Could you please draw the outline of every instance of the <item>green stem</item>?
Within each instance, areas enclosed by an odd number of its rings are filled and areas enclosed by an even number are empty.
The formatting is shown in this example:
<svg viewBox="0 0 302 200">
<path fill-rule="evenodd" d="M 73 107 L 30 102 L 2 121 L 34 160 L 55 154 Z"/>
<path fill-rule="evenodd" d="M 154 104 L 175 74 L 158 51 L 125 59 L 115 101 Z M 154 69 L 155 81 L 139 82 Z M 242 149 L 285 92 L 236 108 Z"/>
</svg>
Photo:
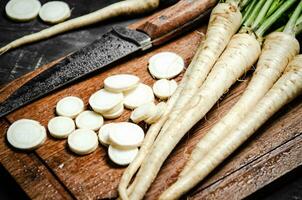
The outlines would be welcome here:
<svg viewBox="0 0 302 200">
<path fill-rule="evenodd" d="M 287 0 L 269 17 L 265 20 L 262 24 L 255 32 L 255 34 L 259 37 L 263 36 L 265 32 L 269 29 L 271 25 L 277 21 L 284 12 L 294 4 L 297 0 Z"/>
<path fill-rule="evenodd" d="M 283 32 L 285 25 L 284 25 L 280 27 L 274 31 L 272 32 Z"/>
<path fill-rule="evenodd" d="M 259 0 L 257 4 L 254 8 L 249 16 L 243 24 L 243 26 L 248 27 L 250 27 L 253 22 L 259 13 L 259 12 L 266 0 Z"/>
<path fill-rule="evenodd" d="M 268 11 L 266 15 L 266 19 L 268 17 L 277 10 L 280 6 L 281 4 L 282 6 L 283 1 L 281 0 L 275 0 L 272 5 L 271 5 L 269 10 Z"/>
<path fill-rule="evenodd" d="M 273 4 L 271 5 L 269 10 L 268 11 L 266 15 L 260 23 L 261 24 L 276 11 L 284 2 L 284 0 L 274 0 Z M 283 32 L 284 27 L 284 25 L 282 30 Z"/>
<path fill-rule="evenodd" d="M 243 14 L 242 23 L 244 23 L 251 14 L 251 12 L 252 12 L 254 7 L 257 2 L 257 0 L 252 0 L 252 1 L 246 8 L 245 12 Z"/>
<path fill-rule="evenodd" d="M 297 21 L 295 27 L 294 31 L 296 35 L 300 35 L 298 34 L 302 33 L 302 16 L 301 14 Z"/>
<path fill-rule="evenodd" d="M 254 29 L 259 26 L 260 22 L 262 22 L 264 19 L 270 7 L 274 0 L 267 0 L 264 5 L 261 9 L 259 13 L 254 21 L 251 26 L 252 29 Z"/>
<path fill-rule="evenodd" d="M 302 0 L 300 0 L 300 2 L 296 8 L 294 12 L 287 23 L 283 31 L 283 32 L 291 34 L 295 34 L 294 31 L 294 29 L 296 25 L 298 19 L 302 10 Z"/>
<path fill-rule="evenodd" d="M 300 23 L 296 25 L 295 30 L 295 34 L 298 35 L 302 33 L 302 23 Z"/>
<path fill-rule="evenodd" d="M 250 1 L 253 1 L 251 0 L 241 0 L 239 6 L 242 10 L 243 9 L 247 7 L 246 6 L 250 5 Z"/>
<path fill-rule="evenodd" d="M 298 18 L 296 23 L 302 23 L 302 13 L 299 18 Z"/>
</svg>

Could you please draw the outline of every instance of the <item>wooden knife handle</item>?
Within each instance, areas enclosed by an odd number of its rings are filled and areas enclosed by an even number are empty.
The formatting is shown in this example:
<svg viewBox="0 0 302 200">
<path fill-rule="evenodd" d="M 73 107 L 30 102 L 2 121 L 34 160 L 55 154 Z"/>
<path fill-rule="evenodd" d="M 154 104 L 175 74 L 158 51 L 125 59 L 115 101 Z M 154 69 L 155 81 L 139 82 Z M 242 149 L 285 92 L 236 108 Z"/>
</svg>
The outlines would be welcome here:
<svg viewBox="0 0 302 200">
<path fill-rule="evenodd" d="M 137 26 L 137 30 L 142 31 L 146 33 L 150 36 L 152 40 L 154 45 L 160 44 L 181 32 L 189 26 L 197 21 L 209 12 L 213 6 L 215 6 L 218 1 L 216 0 L 181 0 L 172 6 L 167 8 L 160 12 L 154 15 L 138 27 Z"/>
</svg>

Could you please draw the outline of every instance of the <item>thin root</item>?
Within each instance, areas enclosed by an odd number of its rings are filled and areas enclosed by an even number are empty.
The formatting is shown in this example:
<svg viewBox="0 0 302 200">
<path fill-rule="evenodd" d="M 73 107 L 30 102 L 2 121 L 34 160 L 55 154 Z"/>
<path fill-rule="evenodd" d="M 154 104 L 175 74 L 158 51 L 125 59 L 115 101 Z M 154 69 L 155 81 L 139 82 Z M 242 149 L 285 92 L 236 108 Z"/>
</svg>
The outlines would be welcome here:
<svg viewBox="0 0 302 200">
<path fill-rule="evenodd" d="M 0 55 L 1 55 L 8 51 L 9 49 L 10 51 L 10 47 L 11 46 L 7 45 L 1 48 L 0 49 Z"/>
</svg>

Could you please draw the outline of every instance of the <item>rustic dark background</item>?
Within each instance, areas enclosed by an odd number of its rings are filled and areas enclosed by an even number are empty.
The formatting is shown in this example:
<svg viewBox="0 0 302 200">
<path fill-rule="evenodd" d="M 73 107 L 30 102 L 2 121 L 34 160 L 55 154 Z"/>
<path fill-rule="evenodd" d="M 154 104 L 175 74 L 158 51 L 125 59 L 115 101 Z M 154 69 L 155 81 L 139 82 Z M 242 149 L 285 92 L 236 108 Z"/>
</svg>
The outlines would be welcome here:
<svg viewBox="0 0 302 200">
<path fill-rule="evenodd" d="M 31 71 L 55 59 L 72 52 L 90 43 L 97 38 L 103 33 L 109 30 L 112 25 L 126 25 L 135 21 L 143 16 L 140 16 L 133 19 L 118 18 L 102 23 L 60 35 L 53 38 L 13 50 L 0 56 L 0 87 L 22 75 Z M 288 199 L 297 200 L 302 199 L 302 165 L 296 169 L 255 193 L 246 199 L 252 199 L 283 200 Z M 49 26 L 38 19 L 24 23 L 16 23 L 6 18 L 4 8 L 8 0 L 0 0 L 0 47 L 11 41 L 24 35 L 38 31 Z M 0 163 L 0 200 L 17 199 L 29 199 L 15 182 L 12 177 L 8 174 Z M 110 4 L 116 2 L 116 0 L 64 0 L 69 4 L 72 9 L 72 18 L 78 16 L 91 12 Z M 40 0 L 43 5 L 48 0 Z M 175 0 L 165 0 L 165 4 L 166 2 Z"/>
</svg>

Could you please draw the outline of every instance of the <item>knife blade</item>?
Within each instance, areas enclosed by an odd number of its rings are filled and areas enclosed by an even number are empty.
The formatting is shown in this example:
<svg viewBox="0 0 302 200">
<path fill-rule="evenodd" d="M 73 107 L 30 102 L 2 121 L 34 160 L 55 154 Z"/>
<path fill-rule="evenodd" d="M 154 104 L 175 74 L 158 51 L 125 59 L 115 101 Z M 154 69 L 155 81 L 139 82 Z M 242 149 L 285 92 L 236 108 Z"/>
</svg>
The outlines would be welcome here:
<svg viewBox="0 0 302 200">
<path fill-rule="evenodd" d="M 140 25 L 136 30 L 118 26 L 113 28 L 91 44 L 72 54 L 66 57 L 58 63 L 39 74 L 27 82 L 14 92 L 4 101 L 0 103 L 0 118 L 19 108 L 65 85 L 73 82 L 79 79 L 105 67 L 123 58 L 139 51 L 143 51 L 155 45 L 159 45 L 193 27 L 209 13 L 211 8 L 215 5 L 216 1 L 212 0 L 182 0 L 158 14 L 156 14 Z"/>
</svg>

